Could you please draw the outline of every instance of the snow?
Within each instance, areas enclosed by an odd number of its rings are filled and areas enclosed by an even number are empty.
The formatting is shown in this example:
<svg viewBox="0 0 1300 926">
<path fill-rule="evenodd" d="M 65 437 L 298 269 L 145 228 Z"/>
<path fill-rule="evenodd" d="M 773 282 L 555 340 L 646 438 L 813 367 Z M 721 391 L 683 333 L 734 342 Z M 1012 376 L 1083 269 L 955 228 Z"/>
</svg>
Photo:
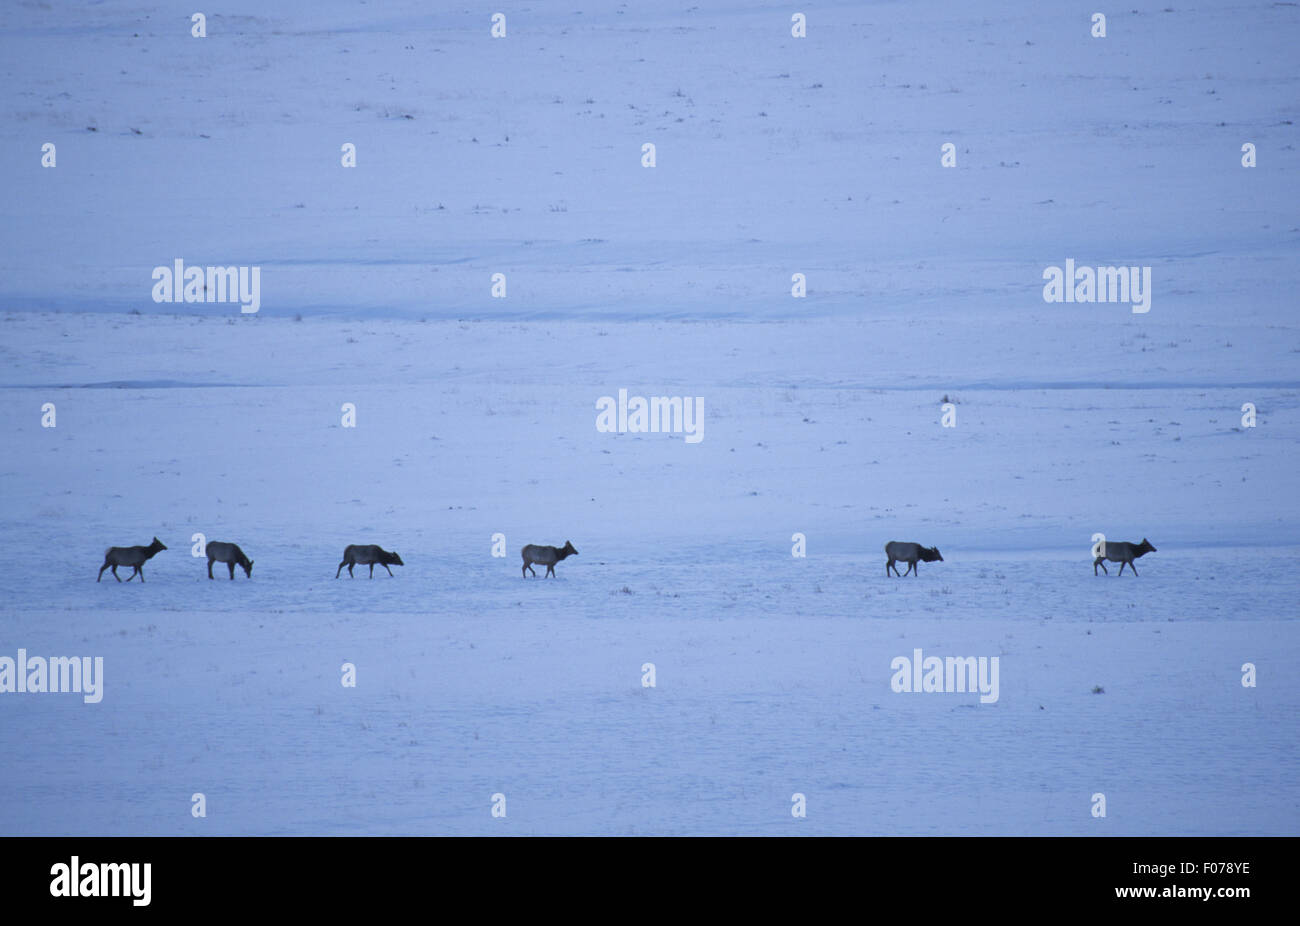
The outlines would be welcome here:
<svg viewBox="0 0 1300 926">
<path fill-rule="evenodd" d="M 508 14 L 508 38 L 489 39 L 489 11 L 434 12 L 416 3 L 226 4 L 192 40 L 186 10 L 108 2 L 72 14 L 13 4 L 1 11 L 3 224 L 0 228 L 0 542 L 12 560 L 0 574 L 0 655 L 103 656 L 105 696 L 0 693 L 0 833 L 1296 834 L 1300 813 L 1297 467 L 1300 330 L 1292 308 L 1297 249 L 1294 49 L 1300 8 L 1273 4 L 1111 13 L 1107 39 L 1090 39 L 1088 16 L 1018 0 L 979 5 L 892 3 L 807 6 L 809 38 L 789 38 L 790 8 L 755 0 L 721 6 L 535 4 Z M 152 303 L 150 272 L 180 256 L 188 264 L 262 266 L 262 308 Z M 1153 305 L 1044 303 L 1041 272 L 1066 261 L 1153 267 Z M 890 661 L 920 648 L 926 655 L 1000 657 L 1000 696 L 892 692 Z M 618 393 L 703 397 L 705 438 L 597 431 L 596 400 Z M 167 546 L 132 584 L 92 580 L 108 545 L 146 544 L 156 534 Z M 1156 545 L 1132 576 L 1092 576 L 1093 533 Z M 242 545 L 254 575 L 211 581 L 190 548 L 194 533 Z M 347 543 L 376 543 L 404 557 L 394 576 L 333 578 Z M 938 544 L 945 558 L 902 580 L 884 577 L 884 542 Z M 578 550 L 547 580 L 520 578 L 519 547 L 571 541 Z M 939 168 L 939 144 L 957 144 L 958 167 Z M 338 166 L 343 141 L 358 145 L 358 168 Z M 58 167 L 39 167 L 42 142 L 58 144 Z M 808 298 L 790 298 L 794 272 L 808 275 Z M 657 144 L 658 167 L 639 166 L 644 141 Z M 1239 166 L 1246 141 L 1258 145 L 1259 167 Z M 496 272 L 510 281 L 505 300 L 488 294 Z M 207 795 L 208 816 L 190 816 L 193 793 Z"/>
</svg>

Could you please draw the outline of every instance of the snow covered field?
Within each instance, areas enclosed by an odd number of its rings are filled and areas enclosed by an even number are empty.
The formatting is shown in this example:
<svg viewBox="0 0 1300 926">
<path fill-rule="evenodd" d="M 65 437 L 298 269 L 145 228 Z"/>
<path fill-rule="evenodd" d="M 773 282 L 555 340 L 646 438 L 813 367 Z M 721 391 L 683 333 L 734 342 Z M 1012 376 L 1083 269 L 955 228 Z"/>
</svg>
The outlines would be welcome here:
<svg viewBox="0 0 1300 926">
<path fill-rule="evenodd" d="M 1300 528 L 1300 323 L 1295 315 L 1299 8 L 1285 3 L 1114 13 L 1105 39 L 1090 38 L 1088 14 L 1050 12 L 1032 2 L 809 5 L 807 39 L 790 38 L 790 8 L 759 0 L 725 6 L 531 4 L 493 41 L 488 11 L 431 14 L 421 3 L 226 4 L 201 40 L 165 5 L 7 6 L 0 14 L 4 119 L 0 121 L 0 434 L 0 655 L 103 656 L 104 698 L 0 691 L 0 833 L 1293 834 L 1300 830 Z M 261 266 L 262 310 L 152 302 L 152 268 L 185 263 Z M 1152 305 L 1044 303 L 1042 271 L 1065 262 L 1152 266 Z M 619 393 L 702 398 L 703 438 L 598 431 L 596 400 Z M 891 691 L 892 660 L 925 656 L 999 657 L 999 696 Z M 146 583 L 93 582 L 107 545 L 147 544 L 155 534 L 170 548 L 145 565 Z M 1093 533 L 1156 545 L 1131 576 L 1092 576 Z M 255 562 L 252 578 L 208 580 L 190 537 L 238 542 Z M 333 574 L 347 543 L 381 543 L 407 565 L 350 580 Z M 884 542 L 936 543 L 945 557 L 903 580 L 884 577 Z M 570 541 L 580 550 L 545 581 L 519 577 L 521 545 Z M 791 299 L 791 274 L 807 274 L 808 298 Z M 940 168 L 940 144 L 952 140 L 959 166 Z M 58 167 L 39 167 L 43 142 L 57 144 Z M 351 141 L 359 166 L 339 167 L 339 145 Z M 1259 167 L 1240 166 L 1242 143 L 1258 146 Z M 508 275 L 508 297 L 489 296 L 496 272 Z M 657 144 L 658 166 L 640 166 L 645 141 Z"/>
</svg>

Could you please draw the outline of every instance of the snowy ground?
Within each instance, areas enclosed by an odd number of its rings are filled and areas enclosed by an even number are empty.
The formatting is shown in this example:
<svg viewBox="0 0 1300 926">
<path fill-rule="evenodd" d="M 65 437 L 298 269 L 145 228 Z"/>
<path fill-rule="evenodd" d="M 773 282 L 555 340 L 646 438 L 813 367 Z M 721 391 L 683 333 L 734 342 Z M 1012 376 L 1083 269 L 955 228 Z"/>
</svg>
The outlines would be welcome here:
<svg viewBox="0 0 1300 926">
<path fill-rule="evenodd" d="M 0 693 L 0 833 L 834 833 L 1295 834 L 1300 828 L 1299 688 L 1300 322 L 1295 317 L 1299 8 L 1283 4 L 1113 14 L 1107 39 L 1089 39 L 1086 15 L 1053 16 L 1029 0 L 980 5 L 892 3 L 809 7 L 809 39 L 789 39 L 789 10 L 759 0 L 728 9 L 531 4 L 494 43 L 485 13 L 430 14 L 423 4 L 227 4 L 203 41 L 189 38 L 187 13 L 108 2 L 68 15 L 34 3 L 0 10 L 1 97 L 0 364 L 0 654 L 103 656 L 105 696 Z M 263 308 L 154 305 L 151 269 L 174 260 L 263 266 Z M 1153 266 L 1153 308 L 1043 303 L 1041 271 L 1068 259 Z M 891 692 L 891 660 L 919 649 L 937 656 L 999 656 L 1001 697 Z M 618 392 L 704 398 L 704 436 L 599 433 L 595 401 Z M 252 579 L 210 581 L 189 548 L 194 533 L 240 543 L 256 562 Z M 170 548 L 145 566 L 147 583 L 93 582 L 107 545 L 148 544 L 155 534 Z M 1093 576 L 1088 548 L 1099 530 L 1111 540 L 1152 540 L 1138 577 Z M 373 542 L 402 554 L 395 578 L 333 578 L 344 545 Z M 946 561 L 887 580 L 882 545 L 891 538 L 939 545 Z M 571 540 L 579 551 L 547 581 L 520 578 L 519 546 Z M 337 166 L 342 141 L 358 143 L 358 169 Z M 938 167 L 939 144 L 958 143 L 959 167 Z M 809 298 L 790 299 L 791 273 L 809 274 Z M 641 142 L 658 143 L 659 167 L 639 167 Z M 58 168 L 38 167 L 42 142 L 58 143 Z M 1260 147 L 1258 168 L 1239 167 L 1242 142 Z M 505 301 L 488 296 L 494 272 L 510 277 Z M 208 817 L 190 816 L 192 793 L 207 794 Z M 343 662 L 357 666 L 357 688 L 339 684 Z M 807 795 L 807 818 L 790 816 L 793 793 Z"/>
<path fill-rule="evenodd" d="M 15 361 L 3 405 L 6 538 L 31 537 L 45 552 L 38 563 L 0 573 L 12 649 L 106 657 L 105 700 L 91 708 L 74 695 L 10 696 L 4 736 L 26 759 L 6 775 L 5 832 L 241 832 L 918 833 L 1264 833 L 1295 831 L 1298 692 L 1286 680 L 1300 665 L 1295 599 L 1294 484 L 1294 389 L 962 389 L 956 429 L 941 428 L 935 391 L 857 385 L 851 352 L 825 354 L 818 375 L 845 385 L 759 386 L 799 379 L 783 349 L 818 325 L 529 325 L 154 318 L 10 315 L 6 343 L 48 343 L 48 357 Z M 622 383 L 646 384 L 655 372 L 706 397 L 706 437 L 598 434 L 593 402 Z M 1000 656 L 1000 698 L 891 692 L 889 662 L 919 646 L 925 654 Z M 1093 531 L 1156 543 L 1136 578 L 1093 577 L 1087 553 Z M 106 544 L 146 543 L 156 533 L 170 548 L 146 566 L 146 585 L 92 582 Z M 194 532 L 241 543 L 255 560 L 253 579 L 211 581 L 188 549 Z M 374 540 L 404 556 L 395 578 L 333 579 L 343 545 Z M 922 565 L 920 578 L 886 580 L 881 544 L 899 536 L 941 544 L 946 562 Z M 519 577 L 518 546 L 571 539 L 580 551 L 547 582 Z M 721 369 L 684 349 L 723 338 L 745 345 Z M 1266 425 L 1242 431 L 1234 408 L 1247 393 L 1267 410 Z M 102 385 L 124 370 L 165 386 L 65 388 L 73 378 Z M 493 370 L 527 354 L 530 372 L 497 383 Z M 233 358 L 242 326 L 257 333 L 254 356 Z M 210 817 L 191 820 L 188 798 L 208 794 Z M 490 795 L 507 794 L 507 820 L 488 817 Z M 1241 688 L 1242 663 L 1259 665 L 1260 688 Z M 343 401 L 358 405 L 357 429 L 338 426 Z M 789 816 L 792 793 L 808 795 L 808 819 Z M 39 427 L 39 405 L 55 402 L 58 427 Z M 340 686 L 342 662 L 358 666 L 358 688 Z M 1110 802 L 1104 822 L 1088 814 L 1095 792 Z M 1132 478 L 1099 477 L 1099 466 L 1132 466 Z M 790 556 L 794 531 L 807 535 L 808 558 Z M 510 555 L 491 557 L 491 536 L 505 533 Z M 643 663 L 655 663 L 657 687 L 641 687 Z M 404 371 L 402 358 L 434 358 L 420 371 Z M 181 387 L 222 377 L 242 385 Z M 664 344 L 667 363 L 639 346 Z M 341 370 L 316 365 L 341 354 Z"/>
</svg>

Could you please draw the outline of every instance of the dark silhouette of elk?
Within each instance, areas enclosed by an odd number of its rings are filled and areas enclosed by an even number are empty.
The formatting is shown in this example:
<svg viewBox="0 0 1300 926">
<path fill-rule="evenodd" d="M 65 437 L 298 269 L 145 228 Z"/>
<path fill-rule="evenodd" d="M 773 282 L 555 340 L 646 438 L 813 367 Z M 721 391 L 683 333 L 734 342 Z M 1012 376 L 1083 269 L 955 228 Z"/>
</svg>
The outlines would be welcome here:
<svg viewBox="0 0 1300 926">
<path fill-rule="evenodd" d="M 144 584 L 142 565 L 159 552 L 168 549 L 155 536 L 149 546 L 111 547 L 106 550 L 104 563 L 97 576 L 97 582 L 101 580 L 104 569 L 111 569 L 113 576 L 120 582 L 122 581 L 116 571 L 118 566 L 133 566 L 133 573 L 126 581 L 130 581 L 138 574 Z"/>
<path fill-rule="evenodd" d="M 543 578 L 555 575 L 554 568 L 555 564 L 571 555 L 577 555 L 578 551 L 572 546 L 571 541 L 567 541 L 563 548 L 544 545 L 527 545 L 523 547 L 521 552 L 523 560 L 522 575 L 526 578 L 530 570 L 535 578 L 536 574 L 532 567 L 534 563 L 548 566 Z"/>
<path fill-rule="evenodd" d="M 370 578 L 373 579 L 373 571 L 376 564 L 383 565 L 391 577 L 393 575 L 389 565 L 405 565 L 397 552 L 387 552 L 377 545 L 350 545 L 345 548 L 343 559 L 336 572 L 336 580 L 344 565 L 348 567 L 350 577 L 354 577 L 353 572 L 354 565 L 370 565 Z"/>
<path fill-rule="evenodd" d="M 915 570 L 915 575 L 919 576 L 918 561 L 934 562 L 943 560 L 937 547 L 927 548 L 917 543 L 890 541 L 884 548 L 888 558 L 887 563 L 887 577 L 892 569 L 894 575 L 902 576 Z M 899 561 L 908 563 L 908 569 L 900 575 L 895 564 Z"/>
<path fill-rule="evenodd" d="M 247 577 L 251 578 L 252 562 L 237 544 L 213 541 L 206 544 L 207 567 L 209 578 L 213 580 L 213 562 L 220 562 L 228 565 L 230 580 L 234 580 L 236 565 L 242 566 Z"/>
<path fill-rule="evenodd" d="M 1118 575 L 1122 575 L 1125 565 L 1129 566 L 1134 575 L 1138 575 L 1136 571 L 1134 560 L 1150 552 L 1156 552 L 1156 549 L 1145 537 L 1140 544 L 1124 542 L 1104 542 L 1104 553 L 1096 557 L 1094 561 L 1094 575 L 1097 575 L 1097 568 L 1099 564 L 1108 575 L 1108 571 L 1103 560 L 1121 563 Z"/>
</svg>

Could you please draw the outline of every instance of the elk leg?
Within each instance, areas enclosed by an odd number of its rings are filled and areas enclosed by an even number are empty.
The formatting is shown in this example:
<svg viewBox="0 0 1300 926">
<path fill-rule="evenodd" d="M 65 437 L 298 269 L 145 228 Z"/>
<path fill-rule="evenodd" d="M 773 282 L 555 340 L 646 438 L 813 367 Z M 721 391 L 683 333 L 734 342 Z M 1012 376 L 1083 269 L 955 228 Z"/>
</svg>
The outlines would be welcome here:
<svg viewBox="0 0 1300 926">
<path fill-rule="evenodd" d="M 1135 562 L 1130 562 L 1129 564 L 1131 572 L 1136 576 L 1138 575 L 1136 571 Z"/>
<path fill-rule="evenodd" d="M 389 568 L 387 564 L 383 564 L 385 569 L 387 570 L 391 578 L 393 575 L 390 568 Z"/>
<path fill-rule="evenodd" d="M 111 571 L 114 577 L 117 581 L 122 582 L 116 571 L 117 567 L 116 565 L 111 566 Z"/>
<path fill-rule="evenodd" d="M 136 570 L 140 577 L 143 585 L 144 581 L 142 566 L 136 566 Z"/>
<path fill-rule="evenodd" d="M 229 573 L 230 580 L 234 581 L 235 573 L 235 564 L 232 560 L 232 562 L 228 563 Z"/>
<path fill-rule="evenodd" d="M 354 578 L 353 568 L 354 564 L 352 563 L 348 563 L 348 566 L 350 578 Z"/>
<path fill-rule="evenodd" d="M 207 565 L 207 569 L 210 580 L 214 579 L 212 568 L 213 560 L 209 557 Z"/>
<path fill-rule="evenodd" d="M 104 571 L 109 568 L 109 564 L 105 563 L 99 571 L 97 578 L 98 583 L 102 577 Z"/>
<path fill-rule="evenodd" d="M 1126 565 L 1128 565 L 1127 561 L 1121 561 L 1121 564 L 1118 575 L 1121 576 Z"/>
<path fill-rule="evenodd" d="M 373 573 L 374 563 L 370 563 L 369 566 L 369 576 L 372 580 L 373 578 Z"/>
<path fill-rule="evenodd" d="M 554 564 L 548 565 L 547 574 L 549 576 L 555 576 Z"/>
</svg>

